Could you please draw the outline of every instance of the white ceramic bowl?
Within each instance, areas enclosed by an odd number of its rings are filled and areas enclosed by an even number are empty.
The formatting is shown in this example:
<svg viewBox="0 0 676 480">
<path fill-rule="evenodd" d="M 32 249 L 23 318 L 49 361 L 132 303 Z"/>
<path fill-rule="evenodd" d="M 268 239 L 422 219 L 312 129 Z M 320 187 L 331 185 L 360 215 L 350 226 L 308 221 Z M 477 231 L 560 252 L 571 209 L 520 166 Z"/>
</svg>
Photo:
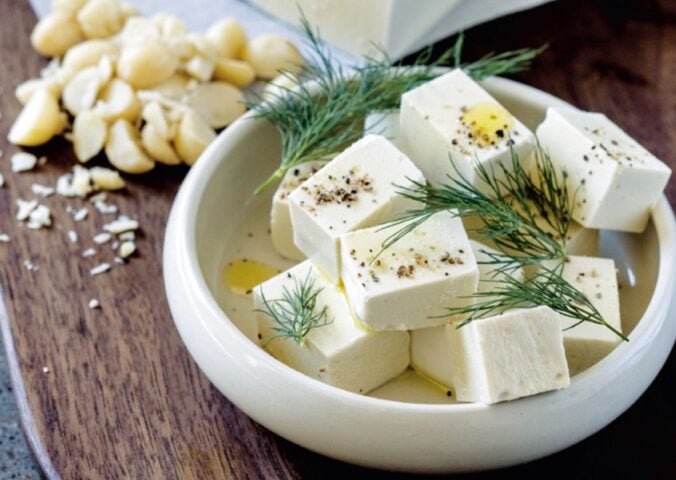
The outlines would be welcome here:
<svg viewBox="0 0 676 480">
<path fill-rule="evenodd" d="M 252 248 L 267 262 L 277 262 L 264 235 L 270 196 L 251 200 L 251 192 L 272 171 L 279 158 L 280 140 L 273 126 L 247 115 L 231 126 L 214 141 L 185 179 L 173 206 L 166 233 L 164 256 L 164 282 L 174 321 L 190 353 L 211 382 L 239 408 L 267 428 L 297 444 L 330 457 L 370 467 L 417 472 L 449 472 L 494 468 L 528 461 L 561 450 L 598 431 L 627 409 L 645 390 L 661 368 L 675 340 L 676 324 L 669 307 L 674 291 L 676 230 L 672 211 L 664 197 L 654 211 L 651 227 L 642 235 L 603 234 L 602 252 L 615 258 L 621 271 L 624 327 L 631 337 L 599 363 L 573 378 L 569 389 L 490 406 L 479 404 L 424 404 L 363 396 L 337 389 L 298 373 L 268 355 L 245 335 L 247 329 L 239 320 L 239 328 L 224 311 L 251 310 L 250 297 L 235 299 L 223 293 L 219 273 L 225 258 L 244 254 Z M 543 118 L 545 107 L 565 104 L 552 96 L 516 82 L 497 78 L 485 82 L 485 87 L 523 121 L 533 127 Z M 415 386 L 400 385 L 380 397 L 414 399 Z M 243 240 L 247 228 L 258 229 L 256 237 Z"/>
</svg>

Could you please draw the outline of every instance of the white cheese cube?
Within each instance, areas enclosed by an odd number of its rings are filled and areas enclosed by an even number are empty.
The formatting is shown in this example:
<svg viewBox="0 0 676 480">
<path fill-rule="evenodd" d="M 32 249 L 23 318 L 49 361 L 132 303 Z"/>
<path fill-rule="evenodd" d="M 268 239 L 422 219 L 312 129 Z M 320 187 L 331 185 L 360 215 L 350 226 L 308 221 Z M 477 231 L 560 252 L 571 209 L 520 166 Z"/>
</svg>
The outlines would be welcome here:
<svg viewBox="0 0 676 480">
<path fill-rule="evenodd" d="M 450 338 L 447 331 L 448 325 L 443 325 L 438 327 L 419 329 L 411 332 L 411 361 L 413 368 L 425 377 L 446 387 L 452 388 L 452 368 L 450 348 Z M 470 244 L 478 265 L 479 275 L 478 292 L 488 292 L 496 288 L 496 284 L 490 282 L 498 280 L 504 275 L 495 273 L 495 267 L 485 263 L 491 260 L 489 253 L 497 253 L 497 251 L 479 242 L 470 239 Z M 525 276 L 523 270 L 518 270 L 511 275 L 520 281 L 524 280 Z"/>
<path fill-rule="evenodd" d="M 585 295 L 596 308 L 607 323 L 617 330 L 622 331 L 619 302 L 619 296 L 615 264 L 612 259 L 574 256 L 570 256 L 564 266 L 563 273 L 563 278 Z M 570 329 L 564 330 L 578 322 L 562 315 L 564 332 L 564 344 L 570 370 L 573 375 L 586 369 L 599 361 L 614 349 L 621 341 L 620 337 L 605 326 L 588 322 L 584 322 Z M 551 262 L 545 262 L 550 268 L 555 265 Z"/>
<path fill-rule="evenodd" d="M 478 84 L 460 70 L 456 69 L 403 94 L 401 104 L 399 141 L 402 149 L 421 170 L 432 186 L 449 182 L 447 175 L 458 179 L 458 172 L 453 168 L 453 164 L 465 179 L 481 190 L 487 187 L 477 174 L 477 162 L 498 178 L 504 178 L 500 164 L 511 170 L 512 161 L 510 143 L 525 169 L 530 162 L 535 137 L 524 125 L 515 118 Z"/>
<path fill-rule="evenodd" d="M 382 110 L 380 111 L 375 111 L 366 116 L 364 123 L 364 134 L 376 134 L 384 136 L 386 138 L 396 146 L 399 147 L 398 141 L 399 133 L 399 110 Z"/>
<path fill-rule="evenodd" d="M 407 157 L 382 136 L 369 135 L 355 143 L 336 157 L 288 196 L 295 244 L 332 282 L 337 283 L 340 275 L 340 235 L 347 232 L 379 224 L 397 217 L 416 204 L 397 193 L 397 186 L 411 187 L 411 181 L 425 182 L 423 175 Z"/>
<path fill-rule="evenodd" d="M 446 328 L 450 346 L 453 384 L 457 401 L 492 403 L 509 400 L 567 387 L 570 381 L 564 349 L 560 315 L 548 307 L 543 306 L 529 309 L 512 310 L 495 316 L 474 321 L 458 329 L 458 321 Z"/>
<path fill-rule="evenodd" d="M 311 377 L 340 388 L 364 394 L 402 373 L 409 366 L 409 332 L 371 332 L 359 327 L 351 315 L 344 296 L 337 287 L 324 278 L 308 260 L 254 288 L 254 306 L 258 311 L 258 323 L 260 344 L 271 354 L 291 367 Z M 294 282 L 306 280 L 309 274 L 316 288 L 322 288 L 317 297 L 316 312 L 327 307 L 327 317 L 332 323 L 308 331 L 303 346 L 290 338 L 274 337 L 279 334 L 272 329 L 277 325 L 271 317 L 259 311 L 264 308 L 263 297 L 268 301 L 282 297 L 284 287 L 293 292 Z"/>
<path fill-rule="evenodd" d="M 374 259 L 382 247 L 383 242 L 396 230 L 377 227 L 351 232 L 341 236 L 342 279 L 352 311 L 359 320 L 374 330 L 409 330 L 447 324 L 450 318 L 443 316 L 447 307 L 461 307 L 471 303 L 471 299 L 465 297 L 476 291 L 479 273 L 475 258 L 460 219 L 447 212 L 436 214 L 402 238 Z"/>
<path fill-rule="evenodd" d="M 669 168 L 630 137 L 604 115 L 568 109 L 548 108 L 545 121 L 537 128 L 538 138 L 544 148 L 548 151 L 555 166 L 566 171 L 566 180 L 571 197 L 576 193 L 573 217 L 585 227 L 633 232 L 640 232 L 644 230 L 653 208 L 666 186 L 671 173 Z"/>
<path fill-rule="evenodd" d="M 274 247 L 281 255 L 290 259 L 299 261 L 305 259 L 305 255 L 297 248 L 293 241 L 293 231 L 291 221 L 288 196 L 301 184 L 317 172 L 327 162 L 319 161 L 314 161 L 301 164 L 288 170 L 281 182 L 272 200 L 271 217 L 270 225 L 271 229 L 271 236 Z"/>
</svg>

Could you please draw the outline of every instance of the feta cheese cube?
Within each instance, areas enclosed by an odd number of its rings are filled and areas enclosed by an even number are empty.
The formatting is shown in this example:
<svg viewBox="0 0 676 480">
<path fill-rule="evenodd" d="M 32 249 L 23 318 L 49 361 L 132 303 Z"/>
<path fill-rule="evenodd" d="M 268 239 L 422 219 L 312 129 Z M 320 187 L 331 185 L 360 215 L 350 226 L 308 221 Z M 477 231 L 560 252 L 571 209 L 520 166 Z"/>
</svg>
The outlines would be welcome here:
<svg viewBox="0 0 676 480">
<path fill-rule="evenodd" d="M 560 315 L 548 307 L 541 306 L 536 308 L 508 311 L 495 316 L 474 321 L 460 328 L 457 322 L 447 327 L 445 332 L 449 338 L 453 383 L 457 401 L 495 403 L 567 387 L 570 381 L 563 344 Z"/>
<path fill-rule="evenodd" d="M 421 170 L 432 186 L 449 182 L 447 176 L 458 178 L 458 171 L 467 180 L 480 189 L 485 190 L 486 184 L 477 176 L 477 163 L 495 174 L 497 178 L 504 178 L 500 165 L 510 168 L 512 162 L 510 144 L 526 168 L 531 159 L 534 140 L 533 134 L 480 86 L 458 68 L 402 95 L 401 105 L 399 141 L 402 149 Z"/>
<path fill-rule="evenodd" d="M 585 295 L 596 308 L 607 323 L 617 330 L 622 331 L 619 302 L 619 295 L 615 264 L 612 259 L 574 256 L 570 256 L 564 265 L 563 278 Z M 571 374 L 576 374 L 588 368 L 599 361 L 614 349 L 622 340 L 606 326 L 584 322 L 572 328 L 565 330 L 575 324 L 575 320 L 562 316 L 564 332 L 564 345 Z M 553 262 L 545 262 L 550 267 L 554 266 Z"/>
<path fill-rule="evenodd" d="M 548 108 L 545 120 L 537 129 L 538 138 L 544 148 L 548 151 L 555 166 L 566 171 L 566 180 L 571 196 L 576 192 L 573 217 L 584 226 L 590 228 L 640 232 L 644 230 L 653 208 L 667 184 L 671 170 L 602 114 L 577 111 L 572 109 L 562 109 Z"/>
<path fill-rule="evenodd" d="M 342 279 L 352 311 L 359 320 L 374 330 L 409 330 L 446 324 L 450 319 L 443 316 L 447 307 L 461 307 L 471 303 L 471 299 L 464 297 L 476 292 L 479 273 L 475 258 L 460 219 L 447 212 L 442 212 L 434 215 L 375 258 L 380 251 L 383 243 L 395 230 L 376 227 L 355 231 L 341 236 Z"/>
<path fill-rule="evenodd" d="M 297 248 L 293 241 L 293 231 L 291 221 L 288 196 L 301 184 L 317 172 L 327 162 L 319 161 L 314 161 L 301 164 L 287 171 L 273 197 L 272 203 L 270 224 L 272 241 L 275 248 L 281 255 L 290 259 L 299 261 L 305 259 L 305 255 Z"/>
<path fill-rule="evenodd" d="M 375 111 L 366 116 L 364 123 L 364 134 L 375 134 L 382 135 L 399 148 L 398 140 L 399 134 L 399 110 L 382 110 L 380 111 Z"/>
<path fill-rule="evenodd" d="M 414 369 L 425 377 L 443 386 L 451 388 L 453 384 L 450 345 L 450 338 L 446 331 L 447 325 L 442 326 L 415 330 L 411 332 L 411 363 Z M 478 292 L 489 292 L 495 288 L 491 281 L 498 280 L 503 274 L 497 274 L 494 267 L 486 263 L 491 259 L 489 253 L 497 253 L 497 251 L 477 241 L 470 240 L 470 244 L 478 265 L 479 275 Z M 526 279 L 523 270 L 518 270 L 511 275 L 520 281 Z"/>
<path fill-rule="evenodd" d="M 258 312 L 259 343 L 271 354 L 291 367 L 313 378 L 337 387 L 364 394 L 402 373 L 409 366 L 409 332 L 372 332 L 358 326 L 350 312 L 344 296 L 337 287 L 329 282 L 308 260 L 254 288 L 254 305 Z M 274 337 L 278 334 L 273 329 L 276 324 L 270 317 L 260 311 L 263 307 L 263 293 L 268 301 L 282 297 L 284 288 L 292 290 L 296 280 L 305 280 L 309 274 L 314 282 L 314 286 L 322 289 L 317 297 L 316 309 L 327 307 L 327 317 L 332 320 L 329 324 L 310 330 L 306 336 L 304 346 L 289 338 Z"/>
<path fill-rule="evenodd" d="M 395 218 L 405 211 L 414 207 L 415 203 L 398 194 L 397 186 L 410 187 L 412 181 L 425 182 L 423 175 L 407 157 L 382 136 L 367 135 L 336 157 L 288 196 L 295 244 L 332 282 L 337 283 L 340 275 L 340 234 L 375 225 Z"/>
</svg>

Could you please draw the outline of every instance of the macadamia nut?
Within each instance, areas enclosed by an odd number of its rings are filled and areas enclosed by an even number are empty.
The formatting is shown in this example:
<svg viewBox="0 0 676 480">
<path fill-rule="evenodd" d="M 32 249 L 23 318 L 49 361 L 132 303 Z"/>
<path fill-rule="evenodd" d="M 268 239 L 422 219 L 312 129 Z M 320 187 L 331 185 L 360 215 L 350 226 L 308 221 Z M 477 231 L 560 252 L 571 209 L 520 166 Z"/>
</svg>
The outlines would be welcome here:
<svg viewBox="0 0 676 480">
<path fill-rule="evenodd" d="M 274 34 L 265 34 L 254 38 L 249 42 L 244 51 L 244 60 L 250 64 L 256 72 L 257 76 L 264 79 L 271 79 L 278 75 L 281 71 L 287 71 L 297 73 L 302 70 L 304 62 L 302 57 L 294 45 L 286 38 L 282 36 Z"/>
</svg>

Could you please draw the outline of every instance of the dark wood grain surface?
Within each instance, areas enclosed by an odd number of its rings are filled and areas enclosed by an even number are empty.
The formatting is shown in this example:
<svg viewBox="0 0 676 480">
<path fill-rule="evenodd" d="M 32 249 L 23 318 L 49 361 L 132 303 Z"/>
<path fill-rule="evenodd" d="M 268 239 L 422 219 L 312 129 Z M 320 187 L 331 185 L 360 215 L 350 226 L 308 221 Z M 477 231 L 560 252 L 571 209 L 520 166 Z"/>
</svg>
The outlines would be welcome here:
<svg viewBox="0 0 676 480">
<path fill-rule="evenodd" d="M 191 360 L 174 329 L 166 303 L 161 278 L 161 252 L 164 227 L 171 203 L 185 170 L 160 169 L 148 175 L 131 179 L 129 191 L 114 197 L 122 212 L 139 216 L 143 231 L 138 256 L 129 264 L 92 279 L 87 272 L 96 262 L 81 257 L 85 242 L 70 244 L 65 232 L 73 227 L 83 239 L 90 239 L 107 219 L 97 214 L 85 222 L 73 223 L 64 205 L 81 206 L 81 200 L 45 199 L 54 212 L 55 226 L 49 231 L 28 231 L 14 220 L 16 199 L 30 197 L 31 183 L 51 184 L 75 162 L 67 143 L 58 140 L 34 151 L 50 160 L 35 172 L 11 175 L 8 158 L 15 149 L 4 140 L 19 107 L 11 92 L 20 81 L 35 76 L 46 62 L 31 50 L 28 36 L 36 20 L 27 2 L 0 0 L 0 113 L 0 170 L 7 178 L 8 187 L 0 190 L 0 231 L 11 234 L 11 244 L 0 244 L 0 323 L 26 435 L 40 465 L 49 478 L 184 478 L 391 478 L 397 475 L 357 468 L 313 454 L 270 433 L 245 416 L 214 389 Z M 520 80 L 557 95 L 583 108 L 605 112 L 673 168 L 676 151 L 676 1 L 567 1 L 563 0 L 469 30 L 466 41 L 470 57 L 509 48 L 550 43 L 549 51 Z M 657 380 L 634 406 L 601 432 L 562 453 L 522 466 L 477 476 L 512 478 L 555 473 L 580 478 L 617 474 L 629 478 L 676 478 L 676 432 L 674 384 L 676 365 L 673 353 Z M 86 306 L 90 298 L 99 298 L 103 308 L 93 311 Z M 40 268 L 33 273 L 23 266 L 27 259 Z M 673 206 L 676 195 L 676 181 L 668 187 Z"/>
</svg>

